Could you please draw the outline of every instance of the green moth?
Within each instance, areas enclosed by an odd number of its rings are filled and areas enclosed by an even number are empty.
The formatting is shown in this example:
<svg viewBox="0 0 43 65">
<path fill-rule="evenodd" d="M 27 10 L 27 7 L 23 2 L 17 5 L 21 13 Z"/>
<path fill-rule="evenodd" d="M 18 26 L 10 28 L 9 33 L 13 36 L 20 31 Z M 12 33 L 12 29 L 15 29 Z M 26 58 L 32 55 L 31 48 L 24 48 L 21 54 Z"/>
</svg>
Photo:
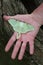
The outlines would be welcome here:
<svg viewBox="0 0 43 65">
<path fill-rule="evenodd" d="M 17 36 L 18 37 L 20 37 L 21 32 L 22 33 L 26 33 L 30 31 L 33 31 L 34 30 L 34 26 L 33 26 L 30 24 L 17 20 L 13 19 L 9 19 L 8 21 L 11 26 L 13 27 L 14 31 L 16 31 L 18 33 Z"/>
</svg>

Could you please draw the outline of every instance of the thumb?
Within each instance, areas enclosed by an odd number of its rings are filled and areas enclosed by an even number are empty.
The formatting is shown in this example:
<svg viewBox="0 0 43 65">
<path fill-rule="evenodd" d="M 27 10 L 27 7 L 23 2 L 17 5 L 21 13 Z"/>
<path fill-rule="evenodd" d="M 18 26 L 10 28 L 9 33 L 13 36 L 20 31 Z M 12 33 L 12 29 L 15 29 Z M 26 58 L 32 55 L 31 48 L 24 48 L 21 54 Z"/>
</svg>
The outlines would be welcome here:
<svg viewBox="0 0 43 65">
<path fill-rule="evenodd" d="M 26 20 L 27 21 L 25 18 L 26 18 L 26 15 L 21 15 L 9 16 L 4 15 L 3 17 L 5 21 L 6 19 L 6 21 L 9 20 L 11 18 L 24 21 Z"/>
<path fill-rule="evenodd" d="M 8 20 L 11 18 L 15 18 L 16 14 L 15 16 L 9 16 L 5 15 L 4 14 L 3 19 L 7 21 Z"/>
</svg>

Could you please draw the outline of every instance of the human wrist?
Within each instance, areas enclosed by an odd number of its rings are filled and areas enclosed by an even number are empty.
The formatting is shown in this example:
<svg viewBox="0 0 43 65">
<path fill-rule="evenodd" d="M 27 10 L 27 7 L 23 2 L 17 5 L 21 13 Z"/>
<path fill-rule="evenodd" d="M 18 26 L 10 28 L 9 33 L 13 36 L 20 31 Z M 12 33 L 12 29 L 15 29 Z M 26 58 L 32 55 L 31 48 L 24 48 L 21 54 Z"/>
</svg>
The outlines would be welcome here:
<svg viewBox="0 0 43 65">
<path fill-rule="evenodd" d="M 36 21 L 39 25 L 39 26 L 43 25 L 42 22 L 43 22 L 40 16 L 36 14 L 32 13 L 31 15 L 35 22 Z"/>
<path fill-rule="evenodd" d="M 31 13 L 32 17 L 36 20 L 36 22 L 40 24 L 40 26 L 43 25 L 43 2 L 38 8 L 34 10 L 32 14 Z"/>
</svg>

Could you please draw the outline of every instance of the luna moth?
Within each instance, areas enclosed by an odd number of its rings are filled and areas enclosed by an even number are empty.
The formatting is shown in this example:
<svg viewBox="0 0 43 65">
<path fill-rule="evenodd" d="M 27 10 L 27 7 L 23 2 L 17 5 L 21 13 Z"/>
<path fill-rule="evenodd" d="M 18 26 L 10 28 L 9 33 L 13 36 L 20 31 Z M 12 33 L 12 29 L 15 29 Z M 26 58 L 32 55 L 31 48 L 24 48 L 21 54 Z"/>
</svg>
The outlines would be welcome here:
<svg viewBox="0 0 43 65">
<path fill-rule="evenodd" d="M 30 31 L 33 31 L 34 30 L 34 26 L 32 26 L 32 25 L 18 20 L 14 19 L 9 19 L 8 21 L 11 26 L 13 27 L 14 31 L 18 33 L 17 36 L 17 40 L 19 38 L 22 33 L 26 33 Z"/>
</svg>

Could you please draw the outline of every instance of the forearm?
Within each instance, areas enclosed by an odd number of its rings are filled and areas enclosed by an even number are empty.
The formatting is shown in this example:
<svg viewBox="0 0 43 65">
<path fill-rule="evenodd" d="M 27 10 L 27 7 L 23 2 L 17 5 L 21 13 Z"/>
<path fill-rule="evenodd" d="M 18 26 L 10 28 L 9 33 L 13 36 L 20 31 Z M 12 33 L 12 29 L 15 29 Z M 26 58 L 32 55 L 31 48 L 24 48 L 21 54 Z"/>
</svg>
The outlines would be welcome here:
<svg viewBox="0 0 43 65">
<path fill-rule="evenodd" d="M 39 7 L 34 10 L 32 14 L 34 18 L 39 24 L 43 25 L 43 2 Z"/>
</svg>

